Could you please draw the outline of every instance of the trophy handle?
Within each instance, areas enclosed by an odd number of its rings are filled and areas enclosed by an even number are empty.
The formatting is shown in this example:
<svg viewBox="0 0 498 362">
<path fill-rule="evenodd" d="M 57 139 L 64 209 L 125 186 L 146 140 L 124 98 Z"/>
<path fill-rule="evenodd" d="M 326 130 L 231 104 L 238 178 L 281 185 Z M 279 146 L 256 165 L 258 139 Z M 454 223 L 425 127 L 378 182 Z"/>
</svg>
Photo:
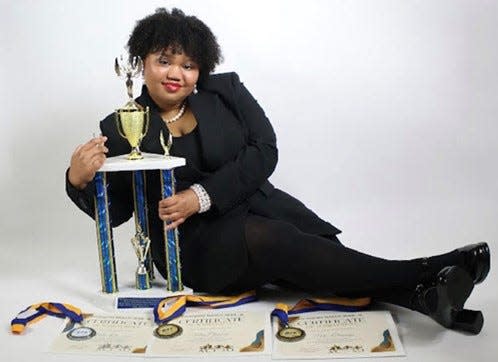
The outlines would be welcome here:
<svg viewBox="0 0 498 362">
<path fill-rule="evenodd" d="M 119 121 L 120 114 L 119 110 L 115 112 L 115 117 L 116 127 L 120 136 L 126 139 L 126 137 L 122 131 L 120 125 L 120 119 Z"/>
<path fill-rule="evenodd" d="M 143 139 L 147 133 L 149 128 L 150 120 L 149 107 L 147 106 L 145 110 L 145 128 L 144 132 L 142 136 Z"/>
</svg>

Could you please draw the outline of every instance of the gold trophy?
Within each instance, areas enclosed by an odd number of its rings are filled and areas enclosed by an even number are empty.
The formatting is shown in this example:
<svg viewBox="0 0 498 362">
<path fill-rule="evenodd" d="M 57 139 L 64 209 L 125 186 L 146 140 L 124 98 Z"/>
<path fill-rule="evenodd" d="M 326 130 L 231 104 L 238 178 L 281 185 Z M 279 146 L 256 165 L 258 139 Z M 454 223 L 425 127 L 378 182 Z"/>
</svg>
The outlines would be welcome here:
<svg viewBox="0 0 498 362">
<path fill-rule="evenodd" d="M 140 57 L 131 57 L 127 60 L 122 56 L 115 58 L 115 71 L 119 78 L 126 78 L 126 84 L 129 101 L 121 108 L 117 109 L 115 113 L 116 117 L 116 123 L 119 134 L 128 141 L 132 148 L 132 152 L 126 157 L 130 160 L 138 160 L 143 158 L 139 146 L 148 129 L 149 121 L 149 107 L 144 108 L 133 99 L 133 83 L 132 79 L 141 73 L 143 68 L 143 63 Z"/>
</svg>

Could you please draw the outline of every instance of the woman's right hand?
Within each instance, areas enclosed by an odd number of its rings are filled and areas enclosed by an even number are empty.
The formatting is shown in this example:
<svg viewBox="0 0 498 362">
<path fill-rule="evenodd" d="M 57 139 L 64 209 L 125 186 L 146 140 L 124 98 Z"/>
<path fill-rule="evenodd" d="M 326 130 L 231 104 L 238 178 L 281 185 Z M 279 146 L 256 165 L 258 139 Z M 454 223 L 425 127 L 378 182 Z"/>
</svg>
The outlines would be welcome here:
<svg viewBox="0 0 498 362">
<path fill-rule="evenodd" d="M 100 136 L 92 139 L 86 143 L 78 146 L 72 155 L 68 175 L 69 182 L 77 189 L 84 189 L 90 181 L 92 181 L 98 169 L 100 169 L 105 161 L 108 150 L 104 144 L 107 139 L 105 136 Z"/>
</svg>

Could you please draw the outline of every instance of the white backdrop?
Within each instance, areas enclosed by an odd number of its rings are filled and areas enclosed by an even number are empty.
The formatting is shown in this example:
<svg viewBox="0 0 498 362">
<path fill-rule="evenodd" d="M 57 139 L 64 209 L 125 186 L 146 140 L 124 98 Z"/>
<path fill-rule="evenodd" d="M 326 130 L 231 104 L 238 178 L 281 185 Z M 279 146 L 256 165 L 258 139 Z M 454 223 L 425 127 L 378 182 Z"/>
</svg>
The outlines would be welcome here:
<svg viewBox="0 0 498 362">
<path fill-rule="evenodd" d="M 297 197 L 324 218 L 343 230 L 342 241 L 363 251 L 390 258 L 408 258 L 445 251 L 461 245 L 484 240 L 494 247 L 498 238 L 498 141 L 498 66 L 498 1 L 433 1 L 188 1 L 8 1 L 0 0 L 0 102 L 2 113 L 0 124 L 0 163 L 1 167 L 0 256 L 3 278 L 21 289 L 44 278 L 57 278 L 61 270 L 88 270 L 97 275 L 97 257 L 94 226 L 64 195 L 64 173 L 74 148 L 98 131 L 98 121 L 126 100 L 124 83 L 113 74 L 113 58 L 122 52 L 134 22 L 161 6 L 177 6 L 206 22 L 217 36 L 226 60 L 216 71 L 236 71 L 267 113 L 277 133 L 281 161 L 270 181 Z M 11 314 L 45 294 L 40 291 L 25 299 L 4 295 L 5 310 Z M 116 231 L 126 239 L 117 249 L 134 266 L 128 231 Z M 494 274 L 487 282 L 491 288 L 481 290 L 481 301 L 496 293 Z"/>
</svg>

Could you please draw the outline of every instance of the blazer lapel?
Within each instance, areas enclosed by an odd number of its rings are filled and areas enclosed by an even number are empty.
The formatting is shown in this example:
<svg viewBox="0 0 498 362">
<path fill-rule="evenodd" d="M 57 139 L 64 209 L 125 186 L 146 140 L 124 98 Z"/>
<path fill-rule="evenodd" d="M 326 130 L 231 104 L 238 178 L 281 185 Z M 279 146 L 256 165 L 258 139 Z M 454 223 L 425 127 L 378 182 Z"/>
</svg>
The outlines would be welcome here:
<svg viewBox="0 0 498 362">
<path fill-rule="evenodd" d="M 222 135 L 223 131 L 222 122 L 219 112 L 219 101 L 216 96 L 200 90 L 197 94 L 193 94 L 188 97 L 188 103 L 197 121 L 200 138 L 200 142 L 201 146 L 203 163 L 208 171 L 218 169 L 223 162 L 223 145 L 221 141 L 223 139 Z"/>
</svg>

